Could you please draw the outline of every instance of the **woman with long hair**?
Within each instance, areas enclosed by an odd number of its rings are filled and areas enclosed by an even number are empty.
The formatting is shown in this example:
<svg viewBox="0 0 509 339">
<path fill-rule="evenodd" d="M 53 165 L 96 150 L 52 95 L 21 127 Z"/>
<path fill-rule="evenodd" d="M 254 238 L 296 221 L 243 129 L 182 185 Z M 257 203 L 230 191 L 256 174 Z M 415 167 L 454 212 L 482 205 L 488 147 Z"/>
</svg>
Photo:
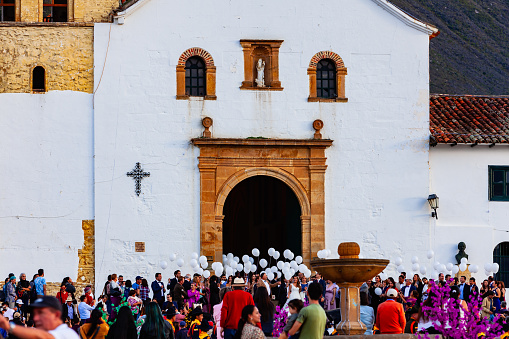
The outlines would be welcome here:
<svg viewBox="0 0 509 339">
<path fill-rule="evenodd" d="M 494 292 L 493 305 L 496 309 L 497 314 L 500 310 L 501 306 L 501 302 L 500 300 L 501 296 L 501 292 L 498 286 L 498 282 L 496 281 L 495 280 L 493 286 L 492 291 Z"/>
<path fill-rule="evenodd" d="M 420 308 L 419 309 L 417 320 L 418 324 L 418 329 L 416 331 L 421 332 L 425 331 L 430 334 L 440 334 L 442 333 L 435 329 L 435 322 L 429 319 L 428 314 L 424 311 L 423 307 L 432 307 L 433 305 L 432 298 L 432 294 L 430 294 L 428 298 L 422 303 Z"/>
<path fill-rule="evenodd" d="M 505 298 L 505 294 L 506 290 L 505 289 L 505 285 L 503 281 L 498 281 L 498 287 L 501 293 L 500 301 L 502 302 L 506 301 Z"/>
<path fill-rule="evenodd" d="M 258 309 L 261 316 L 261 327 L 264 334 L 268 336 L 272 336 L 273 331 L 274 317 L 275 308 L 269 297 L 267 289 L 263 286 L 259 286 L 256 290 L 255 294 L 254 299 L 255 304 Z"/>
<path fill-rule="evenodd" d="M 480 289 L 480 293 L 483 300 L 487 295 L 488 291 L 490 291 L 489 283 L 488 280 L 484 280 Z"/>
<path fill-rule="evenodd" d="M 150 302 L 150 300 L 149 296 L 150 290 L 148 285 L 148 281 L 146 279 L 142 279 L 142 282 L 140 288 L 140 298 L 142 299 L 144 307 L 145 306 Z"/>
<path fill-rule="evenodd" d="M 235 339 L 264 339 L 266 338 L 263 332 L 257 325 L 261 319 L 261 315 L 256 306 L 248 305 L 243 308 L 235 337 Z M 263 287 L 260 287 L 256 290 L 258 291 Z"/>
<path fill-rule="evenodd" d="M 133 316 L 130 307 L 124 306 L 119 309 L 114 325 L 113 323 L 110 328 L 106 339 L 137 339 L 138 337 L 137 330 L 135 325 Z"/>
<path fill-rule="evenodd" d="M 212 275 L 210 278 L 210 310 L 213 310 L 213 307 L 221 302 L 220 300 L 219 293 L 220 292 L 219 285 L 218 277 L 216 275 Z"/>
<path fill-rule="evenodd" d="M 109 331 L 109 326 L 103 321 L 102 316 L 102 312 L 96 308 L 91 313 L 90 322 L 85 324 L 81 326 L 80 331 L 80 338 L 85 339 L 105 339 Z"/>
<path fill-rule="evenodd" d="M 173 331 L 172 327 L 169 322 L 165 320 L 162 314 L 157 302 L 149 302 L 146 308 L 146 318 L 144 323 L 141 329 L 139 339 L 174 339 L 175 335 Z"/>
<path fill-rule="evenodd" d="M 329 279 L 327 279 L 326 282 L 325 300 L 324 304 L 324 308 L 326 311 L 336 309 L 335 304 L 335 297 L 337 289 L 336 285 Z"/>
</svg>

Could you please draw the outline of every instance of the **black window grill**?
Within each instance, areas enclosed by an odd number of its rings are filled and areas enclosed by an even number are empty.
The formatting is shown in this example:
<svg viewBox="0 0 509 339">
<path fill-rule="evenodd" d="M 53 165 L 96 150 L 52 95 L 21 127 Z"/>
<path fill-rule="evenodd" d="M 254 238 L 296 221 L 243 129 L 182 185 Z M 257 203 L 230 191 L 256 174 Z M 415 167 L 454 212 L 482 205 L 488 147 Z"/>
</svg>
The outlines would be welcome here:
<svg viewBox="0 0 509 339">
<path fill-rule="evenodd" d="M 509 201 L 509 166 L 489 166 L 489 199 L 492 201 Z"/>
<path fill-rule="evenodd" d="M 206 86 L 205 75 L 206 73 L 205 64 L 202 58 L 196 56 L 190 58 L 186 61 L 185 70 L 185 87 L 186 95 L 193 96 L 206 96 Z"/>
<path fill-rule="evenodd" d="M 37 66 L 33 69 L 32 80 L 32 91 L 37 92 L 44 92 L 46 91 L 45 84 L 45 69 L 41 66 Z"/>
<path fill-rule="evenodd" d="M 317 96 L 323 98 L 337 98 L 336 77 L 336 68 L 335 64 L 332 60 L 328 59 L 323 59 L 318 62 L 316 74 Z"/>
<path fill-rule="evenodd" d="M 15 21 L 15 0 L 0 0 L 0 21 Z"/>
<path fill-rule="evenodd" d="M 505 286 L 508 286 L 509 282 L 509 242 L 502 242 L 495 247 L 493 254 L 493 262 L 498 263 L 499 265 L 499 271 L 495 275 L 494 279 L 498 281 L 500 280 L 503 281 Z"/>
</svg>

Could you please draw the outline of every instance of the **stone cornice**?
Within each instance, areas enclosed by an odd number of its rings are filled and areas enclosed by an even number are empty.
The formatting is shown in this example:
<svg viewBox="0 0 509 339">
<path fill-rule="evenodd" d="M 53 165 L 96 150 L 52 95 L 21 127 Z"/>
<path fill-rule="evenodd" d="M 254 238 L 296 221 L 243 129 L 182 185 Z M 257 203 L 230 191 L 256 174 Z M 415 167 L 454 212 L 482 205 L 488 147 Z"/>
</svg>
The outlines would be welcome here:
<svg viewBox="0 0 509 339">
<path fill-rule="evenodd" d="M 219 146 L 252 147 L 263 147 L 267 146 L 276 147 L 309 147 L 326 148 L 331 146 L 334 140 L 326 139 L 270 139 L 254 138 L 250 139 L 232 138 L 195 138 L 190 141 L 197 147 L 206 146 Z"/>
</svg>

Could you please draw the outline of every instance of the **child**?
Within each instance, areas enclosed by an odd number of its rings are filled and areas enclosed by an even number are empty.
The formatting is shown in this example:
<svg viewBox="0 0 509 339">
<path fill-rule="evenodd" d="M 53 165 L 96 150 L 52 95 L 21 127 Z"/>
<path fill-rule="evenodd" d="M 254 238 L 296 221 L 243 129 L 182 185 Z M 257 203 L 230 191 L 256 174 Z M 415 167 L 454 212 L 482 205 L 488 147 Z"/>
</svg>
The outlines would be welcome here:
<svg viewBox="0 0 509 339">
<path fill-rule="evenodd" d="M 175 339 L 188 339 L 188 335 L 187 337 L 188 331 L 186 327 L 186 322 L 184 321 L 180 321 L 179 326 L 179 330 L 176 334 Z"/>
<path fill-rule="evenodd" d="M 303 307 L 303 303 L 301 300 L 297 299 L 292 299 L 294 300 L 289 301 L 288 306 L 290 314 L 290 315 L 284 328 L 282 333 L 279 338 L 281 339 L 288 338 L 288 333 L 292 327 L 294 323 L 298 317 L 300 311 Z M 297 332 L 297 333 L 290 337 L 290 339 L 298 339 L 301 332 Z"/>
</svg>

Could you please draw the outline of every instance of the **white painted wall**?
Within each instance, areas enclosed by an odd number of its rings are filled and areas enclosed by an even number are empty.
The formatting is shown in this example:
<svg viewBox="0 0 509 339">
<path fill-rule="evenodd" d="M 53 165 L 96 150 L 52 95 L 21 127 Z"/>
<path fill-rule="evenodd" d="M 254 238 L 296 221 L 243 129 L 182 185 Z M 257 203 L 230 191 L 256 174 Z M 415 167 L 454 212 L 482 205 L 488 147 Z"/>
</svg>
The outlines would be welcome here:
<svg viewBox="0 0 509 339">
<path fill-rule="evenodd" d="M 489 186 L 488 165 L 509 165 L 509 147 L 501 145 L 490 148 L 483 146 L 472 147 L 461 145 L 453 147 L 446 145 L 439 145 L 430 149 L 430 191 L 437 194 L 440 199 L 440 203 L 434 236 L 437 259 L 441 262 L 454 262 L 454 256 L 457 252 L 457 243 L 463 240 L 466 244 L 470 262 L 480 266 L 480 272 L 474 276 L 478 279 L 485 279 L 483 266 L 487 262 L 493 262 L 493 250 L 498 243 L 509 240 L 509 202 L 497 201 L 489 201 Z"/>
<path fill-rule="evenodd" d="M 18 276 L 21 271 L 26 273 L 29 280 L 40 268 L 44 268 L 47 281 L 59 282 L 66 276 L 76 279 L 78 267 L 78 249 L 82 248 L 84 241 L 81 220 L 94 218 L 93 205 L 93 127 L 92 94 L 67 91 L 55 91 L 42 94 L 0 94 L 1 112 L 0 135 L 2 135 L 2 146 L 0 150 L 0 171 L 1 175 L 0 206 L 0 271 L 3 277 L 12 272 Z"/>
<path fill-rule="evenodd" d="M 108 273 L 119 272 L 131 277 L 142 271 L 151 281 L 160 261 L 174 251 L 188 259 L 191 251 L 199 251 L 199 174 L 197 166 L 198 149 L 190 145 L 190 139 L 202 135 L 201 119 L 207 115 L 214 119 L 213 136 L 231 138 L 257 136 L 277 138 L 313 138 L 312 120 L 322 119 L 325 124 L 322 134 L 335 142 L 327 151 L 328 167 L 326 178 L 326 228 L 327 246 L 333 250 L 341 241 L 356 241 L 361 244 L 363 257 L 391 258 L 429 249 L 428 164 L 429 87 L 428 80 L 428 35 L 409 27 L 370 0 L 320 0 L 315 2 L 262 0 L 255 3 L 199 0 L 191 6 L 185 2 L 152 0 L 126 18 L 124 25 L 97 24 L 95 30 L 95 82 L 100 84 L 95 96 L 95 189 L 97 281 L 103 281 Z M 243 79 L 243 55 L 239 39 L 284 39 L 280 52 L 280 78 L 284 92 L 241 91 L 239 87 Z M 201 47 L 212 54 L 217 68 L 217 101 L 176 101 L 176 64 L 181 53 L 191 47 Z M 348 70 L 345 86 L 349 103 L 308 103 L 308 81 L 307 68 L 312 55 L 323 50 L 332 50 L 342 57 Z M 139 161 L 152 176 L 143 180 L 142 193 L 138 198 L 134 193 L 134 181 L 125 175 Z M 134 241 L 145 241 L 147 253 L 134 253 Z M 165 280 L 177 266 L 172 262 L 163 275 Z"/>
</svg>

